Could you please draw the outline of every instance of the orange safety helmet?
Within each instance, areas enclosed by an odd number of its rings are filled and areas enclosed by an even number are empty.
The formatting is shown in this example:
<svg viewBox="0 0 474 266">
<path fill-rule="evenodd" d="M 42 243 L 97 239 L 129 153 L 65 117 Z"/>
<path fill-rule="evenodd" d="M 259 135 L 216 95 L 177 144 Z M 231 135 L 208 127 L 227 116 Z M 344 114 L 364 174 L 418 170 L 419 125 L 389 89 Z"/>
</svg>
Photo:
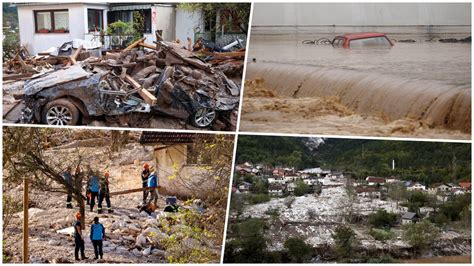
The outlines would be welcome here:
<svg viewBox="0 0 474 266">
<path fill-rule="evenodd" d="M 109 172 L 107 170 L 104 175 L 105 177 L 109 177 Z"/>
<path fill-rule="evenodd" d="M 148 169 L 149 167 L 149 166 L 146 162 L 143 166 L 143 168 Z"/>
<path fill-rule="evenodd" d="M 80 220 L 81 216 L 81 214 L 78 210 L 78 212 L 76 212 L 75 216 L 77 220 Z"/>
</svg>

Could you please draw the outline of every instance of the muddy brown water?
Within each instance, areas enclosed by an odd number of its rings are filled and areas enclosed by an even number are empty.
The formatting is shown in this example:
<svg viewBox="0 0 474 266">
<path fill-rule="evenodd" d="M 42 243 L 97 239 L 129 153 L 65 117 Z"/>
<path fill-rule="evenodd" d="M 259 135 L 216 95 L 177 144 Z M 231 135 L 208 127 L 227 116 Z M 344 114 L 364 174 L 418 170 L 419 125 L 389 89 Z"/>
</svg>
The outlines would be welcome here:
<svg viewBox="0 0 474 266">
<path fill-rule="evenodd" d="M 285 112 L 285 117 L 280 116 L 281 111 L 278 107 L 260 112 L 254 107 L 262 101 L 245 93 L 241 126 L 241 130 L 270 131 L 298 133 L 381 135 L 400 135 L 439 138 L 469 139 L 471 131 L 471 113 L 470 44 L 417 43 L 413 44 L 397 43 L 392 49 L 339 49 L 328 46 L 303 45 L 293 41 L 258 41 L 252 43 L 249 50 L 249 59 L 257 58 L 257 63 L 248 63 L 246 80 L 263 79 L 267 87 L 274 91 L 279 100 L 287 100 L 289 104 L 303 104 L 310 99 L 321 99 L 334 98 L 354 113 L 350 118 L 347 114 L 334 113 L 335 118 L 327 114 L 304 118 L 299 116 L 300 112 Z M 398 124 L 414 123 L 409 130 L 393 133 L 393 123 Z M 316 133 L 308 129 L 308 125 L 316 129 Z"/>
<path fill-rule="evenodd" d="M 447 256 L 439 257 L 425 258 L 415 259 L 405 260 L 402 262 L 407 263 L 471 263 L 471 256 L 464 256 L 460 255 L 458 256 Z"/>
</svg>

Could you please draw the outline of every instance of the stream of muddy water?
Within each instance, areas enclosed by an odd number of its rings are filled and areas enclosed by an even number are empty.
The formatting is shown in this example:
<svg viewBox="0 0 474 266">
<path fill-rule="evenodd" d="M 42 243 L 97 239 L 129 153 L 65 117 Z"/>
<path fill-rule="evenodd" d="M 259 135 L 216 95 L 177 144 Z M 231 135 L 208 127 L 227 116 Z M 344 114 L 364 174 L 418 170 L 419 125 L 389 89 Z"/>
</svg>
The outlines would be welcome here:
<svg viewBox="0 0 474 266">
<path fill-rule="evenodd" d="M 247 70 L 241 126 L 242 131 L 278 132 L 289 133 L 388 136 L 452 139 L 470 139 L 471 127 L 471 45 L 456 43 L 396 43 L 393 48 L 347 49 L 338 49 L 331 46 L 303 45 L 300 40 L 252 40 L 249 50 L 249 63 Z"/>
</svg>

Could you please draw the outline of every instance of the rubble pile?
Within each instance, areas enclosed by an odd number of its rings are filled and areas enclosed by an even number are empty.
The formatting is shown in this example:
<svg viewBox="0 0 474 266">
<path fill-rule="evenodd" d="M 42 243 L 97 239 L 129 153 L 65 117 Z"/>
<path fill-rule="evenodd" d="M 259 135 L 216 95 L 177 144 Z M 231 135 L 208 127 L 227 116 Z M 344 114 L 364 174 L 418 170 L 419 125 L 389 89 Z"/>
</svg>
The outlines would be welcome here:
<svg viewBox="0 0 474 266">
<path fill-rule="evenodd" d="M 31 57 L 20 52 L 5 64 L 4 71 L 10 74 L 9 80 L 17 80 L 21 78 L 29 78 L 24 87 L 26 110 L 22 113 L 26 114 L 22 122 L 27 123 L 42 120 L 41 108 L 60 95 L 72 96 L 81 100 L 88 114 L 94 116 L 109 115 L 121 115 L 131 113 L 148 113 L 155 111 L 185 120 L 189 119 L 192 125 L 198 127 L 211 127 L 215 130 L 235 130 L 240 96 L 240 85 L 227 77 L 226 72 L 233 76 L 242 74 L 245 51 L 213 53 L 204 60 L 198 57 L 197 53 L 191 52 L 177 43 L 162 41 L 155 42 L 155 46 L 145 43 L 144 37 L 120 51 L 107 52 L 100 57 L 86 57 L 81 45 L 71 56 L 61 56 L 47 55 Z M 201 114 L 203 123 L 195 123 L 191 117 Z M 58 90 L 69 90 L 66 94 Z M 194 121 L 200 121 L 196 117 Z M 209 116 L 202 115 L 203 112 Z"/>
</svg>

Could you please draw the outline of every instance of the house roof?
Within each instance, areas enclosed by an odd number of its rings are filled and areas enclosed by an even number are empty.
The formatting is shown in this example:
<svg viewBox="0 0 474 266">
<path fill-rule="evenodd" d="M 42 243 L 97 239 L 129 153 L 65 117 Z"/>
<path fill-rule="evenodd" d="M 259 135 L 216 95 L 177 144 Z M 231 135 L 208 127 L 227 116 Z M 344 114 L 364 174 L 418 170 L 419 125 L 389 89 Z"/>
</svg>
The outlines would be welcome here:
<svg viewBox="0 0 474 266">
<path fill-rule="evenodd" d="M 374 177 L 370 176 L 366 178 L 367 183 L 368 182 L 377 183 L 383 183 L 385 182 L 385 178 L 381 177 Z"/>
<path fill-rule="evenodd" d="M 188 133 L 166 132 L 157 132 L 143 131 L 140 137 L 140 144 L 165 144 L 188 143 L 193 143 L 197 139 L 205 138 L 210 140 L 214 138 L 215 134 L 192 133 Z"/>
<path fill-rule="evenodd" d="M 470 189 L 471 187 L 472 186 L 470 181 L 461 181 L 460 183 L 459 181 L 459 186 L 460 186 L 465 189 Z"/>
<path fill-rule="evenodd" d="M 417 213 L 409 212 L 406 213 L 402 215 L 404 216 L 400 217 L 403 219 L 412 220 L 416 218 L 417 217 Z"/>
</svg>

